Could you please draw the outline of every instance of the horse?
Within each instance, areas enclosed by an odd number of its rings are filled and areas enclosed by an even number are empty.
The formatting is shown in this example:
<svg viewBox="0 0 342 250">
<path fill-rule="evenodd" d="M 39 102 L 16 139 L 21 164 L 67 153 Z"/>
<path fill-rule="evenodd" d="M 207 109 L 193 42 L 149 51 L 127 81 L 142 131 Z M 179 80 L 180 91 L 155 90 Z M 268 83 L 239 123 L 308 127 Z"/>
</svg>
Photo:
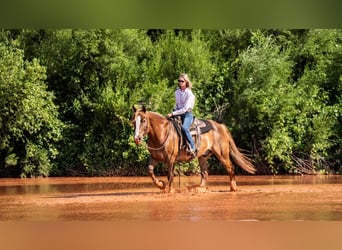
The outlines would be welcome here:
<svg viewBox="0 0 342 250">
<path fill-rule="evenodd" d="M 157 112 L 147 111 L 145 105 L 139 108 L 133 107 L 134 114 L 131 121 L 134 128 L 134 141 L 138 147 L 146 135 L 148 139 L 147 145 L 150 155 L 148 166 L 148 172 L 154 184 L 161 190 L 167 192 L 171 192 L 174 174 L 174 170 L 176 162 L 188 162 L 194 159 L 192 155 L 185 149 L 179 148 L 180 138 L 175 127 L 171 121 Z M 234 171 L 234 166 L 231 160 L 237 165 L 249 173 L 255 174 L 256 170 L 250 159 L 238 149 L 229 130 L 225 125 L 212 120 L 206 120 L 212 125 L 212 129 L 205 134 L 201 134 L 200 143 L 197 152 L 197 156 L 200 167 L 201 179 L 199 186 L 199 190 L 207 190 L 206 184 L 208 179 L 208 164 L 207 160 L 214 154 L 226 169 L 230 177 L 230 191 L 235 192 L 237 188 Z M 167 176 L 167 183 L 157 178 L 154 173 L 154 167 L 159 163 L 166 163 L 168 167 Z"/>
</svg>

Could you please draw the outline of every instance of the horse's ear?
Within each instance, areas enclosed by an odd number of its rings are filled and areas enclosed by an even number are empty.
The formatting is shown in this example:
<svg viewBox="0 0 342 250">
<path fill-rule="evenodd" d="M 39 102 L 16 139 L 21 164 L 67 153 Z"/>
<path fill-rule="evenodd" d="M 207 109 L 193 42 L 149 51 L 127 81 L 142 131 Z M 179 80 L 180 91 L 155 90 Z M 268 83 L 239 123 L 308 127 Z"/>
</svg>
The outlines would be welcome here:
<svg viewBox="0 0 342 250">
<path fill-rule="evenodd" d="M 134 112 L 134 114 L 137 110 L 135 106 L 134 105 L 132 107 Z"/>
<path fill-rule="evenodd" d="M 142 110 L 145 114 L 146 110 L 146 109 L 145 105 L 142 105 Z"/>
</svg>

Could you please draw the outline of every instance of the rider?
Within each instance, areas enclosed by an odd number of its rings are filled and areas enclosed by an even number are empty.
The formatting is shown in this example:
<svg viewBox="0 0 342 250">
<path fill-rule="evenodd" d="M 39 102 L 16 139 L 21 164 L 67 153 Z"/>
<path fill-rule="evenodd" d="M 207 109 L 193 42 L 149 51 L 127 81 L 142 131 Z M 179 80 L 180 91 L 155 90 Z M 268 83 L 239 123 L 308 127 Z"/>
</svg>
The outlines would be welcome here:
<svg viewBox="0 0 342 250">
<path fill-rule="evenodd" d="M 192 111 L 194 107 L 195 101 L 195 96 L 191 90 L 192 84 L 187 74 L 183 73 L 178 76 L 178 84 L 179 88 L 175 92 L 175 99 L 176 103 L 175 108 L 173 112 L 167 115 L 169 118 L 173 116 L 181 115 L 182 119 L 182 127 L 188 141 L 190 145 L 190 153 L 194 156 L 196 156 L 195 144 L 193 140 L 189 130 L 190 126 L 193 121 L 194 117 Z"/>
</svg>

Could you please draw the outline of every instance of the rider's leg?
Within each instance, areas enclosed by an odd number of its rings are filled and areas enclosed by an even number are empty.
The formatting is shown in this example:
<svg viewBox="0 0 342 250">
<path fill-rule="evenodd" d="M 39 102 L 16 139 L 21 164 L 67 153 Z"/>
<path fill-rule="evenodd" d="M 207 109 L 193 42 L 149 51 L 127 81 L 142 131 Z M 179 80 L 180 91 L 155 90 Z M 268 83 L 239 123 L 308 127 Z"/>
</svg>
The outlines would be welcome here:
<svg viewBox="0 0 342 250">
<path fill-rule="evenodd" d="M 191 124 L 193 120 L 193 116 L 192 112 L 185 112 L 187 113 L 183 114 L 183 122 L 182 127 L 186 136 L 187 139 L 190 144 L 191 150 L 194 151 L 195 149 L 195 145 L 189 130 Z"/>
</svg>

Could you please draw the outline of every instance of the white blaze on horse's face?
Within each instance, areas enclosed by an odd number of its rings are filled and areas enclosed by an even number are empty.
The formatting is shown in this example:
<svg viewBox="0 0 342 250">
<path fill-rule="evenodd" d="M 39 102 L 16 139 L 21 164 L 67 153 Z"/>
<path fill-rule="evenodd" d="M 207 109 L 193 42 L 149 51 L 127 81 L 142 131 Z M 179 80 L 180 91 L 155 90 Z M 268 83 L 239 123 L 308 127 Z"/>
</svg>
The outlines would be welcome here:
<svg viewBox="0 0 342 250">
<path fill-rule="evenodd" d="M 140 144 L 141 142 L 141 137 L 139 136 L 140 134 L 140 129 L 141 117 L 142 116 L 138 115 L 135 120 L 135 142 L 136 144 Z"/>
</svg>

